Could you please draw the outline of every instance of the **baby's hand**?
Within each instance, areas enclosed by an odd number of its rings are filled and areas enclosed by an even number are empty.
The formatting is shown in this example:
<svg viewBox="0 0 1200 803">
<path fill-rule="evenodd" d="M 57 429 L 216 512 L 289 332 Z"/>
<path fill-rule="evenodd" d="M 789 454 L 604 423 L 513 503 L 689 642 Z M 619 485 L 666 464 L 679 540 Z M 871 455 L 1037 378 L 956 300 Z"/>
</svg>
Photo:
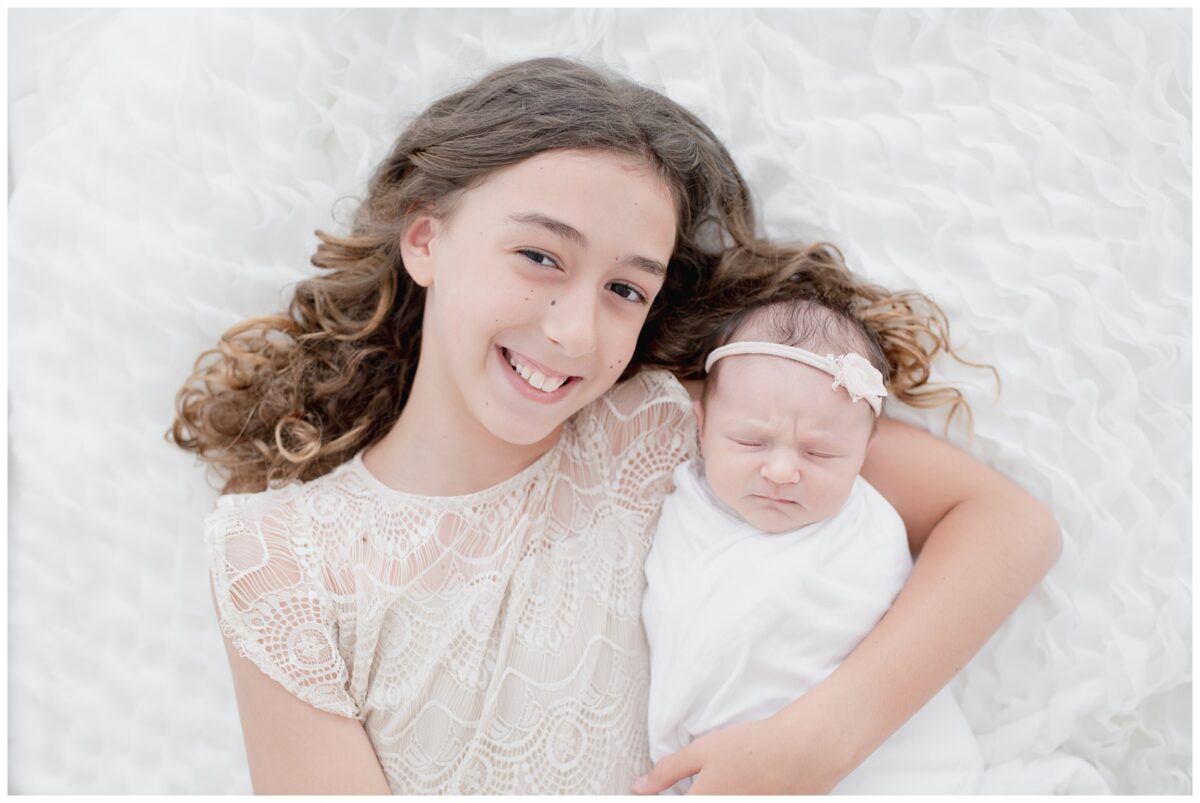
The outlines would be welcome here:
<svg viewBox="0 0 1200 803">
<path fill-rule="evenodd" d="M 738 724 L 700 737 L 683 749 L 660 760 L 647 775 L 635 782 L 633 792 L 640 794 L 657 794 L 686 777 L 695 776 L 689 794 L 826 794 L 853 768 L 853 759 L 841 749 L 833 733 L 821 733 L 813 718 L 799 717 L 802 699 L 778 714 L 765 720 Z"/>
</svg>

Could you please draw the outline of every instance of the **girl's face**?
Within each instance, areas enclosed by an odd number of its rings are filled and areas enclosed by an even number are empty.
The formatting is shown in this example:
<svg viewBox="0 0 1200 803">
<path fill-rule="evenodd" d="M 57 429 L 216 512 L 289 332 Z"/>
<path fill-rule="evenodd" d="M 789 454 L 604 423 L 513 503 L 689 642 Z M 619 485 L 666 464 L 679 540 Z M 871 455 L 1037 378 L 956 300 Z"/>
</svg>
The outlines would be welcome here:
<svg viewBox="0 0 1200 803">
<path fill-rule="evenodd" d="M 458 197 L 448 215 L 417 216 L 406 229 L 401 249 L 405 266 L 416 282 L 428 288 L 418 382 L 423 373 L 448 409 L 466 412 L 498 439 L 513 444 L 535 444 L 553 436 L 568 417 L 611 387 L 629 362 L 651 304 L 661 288 L 676 236 L 676 209 L 667 185 L 649 168 L 608 152 L 550 151 L 497 171 Z"/>
<path fill-rule="evenodd" d="M 874 413 L 865 401 L 853 402 L 844 389 L 832 390 L 833 376 L 810 366 L 778 357 L 763 355 L 741 355 L 724 358 L 718 385 L 703 407 L 697 402 L 705 477 L 716 496 L 759 531 L 779 533 L 827 519 L 843 506 L 863 465 L 874 428 Z"/>
</svg>

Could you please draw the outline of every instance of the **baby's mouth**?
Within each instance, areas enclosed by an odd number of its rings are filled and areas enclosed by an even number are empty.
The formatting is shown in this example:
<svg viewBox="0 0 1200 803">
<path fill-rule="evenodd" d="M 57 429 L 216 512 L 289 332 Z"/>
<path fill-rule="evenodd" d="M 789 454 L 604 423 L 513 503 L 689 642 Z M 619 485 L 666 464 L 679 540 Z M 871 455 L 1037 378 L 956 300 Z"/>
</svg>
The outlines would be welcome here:
<svg viewBox="0 0 1200 803">
<path fill-rule="evenodd" d="M 755 494 L 758 497 L 775 503 L 789 505 L 799 505 L 799 502 L 788 499 L 780 498 L 767 495 Z"/>
</svg>

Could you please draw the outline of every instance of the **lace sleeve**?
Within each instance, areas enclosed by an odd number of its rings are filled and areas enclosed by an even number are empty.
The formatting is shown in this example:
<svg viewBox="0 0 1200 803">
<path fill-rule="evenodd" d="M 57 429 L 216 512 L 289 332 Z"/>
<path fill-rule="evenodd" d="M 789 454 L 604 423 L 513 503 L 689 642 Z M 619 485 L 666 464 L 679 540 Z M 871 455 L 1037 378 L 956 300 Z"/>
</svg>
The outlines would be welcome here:
<svg viewBox="0 0 1200 803">
<path fill-rule="evenodd" d="M 598 415 L 600 425 L 606 433 L 611 450 L 613 472 L 612 485 L 622 506 L 648 513 L 658 510 L 664 497 L 671 489 L 671 476 L 676 466 L 692 457 L 698 451 L 695 415 L 689 393 L 669 371 L 649 369 L 621 384 L 607 395 Z"/>
<path fill-rule="evenodd" d="M 221 629 L 242 655 L 250 659 L 267 675 L 302 700 L 319 709 L 361 720 L 360 708 L 348 691 L 349 679 L 347 664 L 338 650 L 338 618 L 313 559 L 314 551 L 308 528 L 295 497 L 288 488 L 255 494 L 220 497 L 216 509 L 205 519 L 205 537 Z"/>
</svg>

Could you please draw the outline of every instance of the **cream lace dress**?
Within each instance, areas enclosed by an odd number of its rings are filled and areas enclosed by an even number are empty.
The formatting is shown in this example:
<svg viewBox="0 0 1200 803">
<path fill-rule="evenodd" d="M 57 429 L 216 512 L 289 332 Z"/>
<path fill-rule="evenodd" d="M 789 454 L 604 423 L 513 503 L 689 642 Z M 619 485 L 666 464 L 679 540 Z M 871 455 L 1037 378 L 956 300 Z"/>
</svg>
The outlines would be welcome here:
<svg viewBox="0 0 1200 803">
<path fill-rule="evenodd" d="M 222 496 L 204 524 L 221 629 L 260 670 L 314 707 L 363 721 L 393 793 L 628 793 L 633 780 L 649 768 L 647 737 L 648 650 L 640 617 L 644 557 L 674 468 L 696 452 L 692 407 L 685 389 L 667 372 L 647 370 L 611 390 L 569 420 L 557 445 L 519 474 L 485 491 L 454 497 L 418 497 L 386 487 L 366 470 L 359 455 L 323 477 L 257 493 Z"/>
</svg>

